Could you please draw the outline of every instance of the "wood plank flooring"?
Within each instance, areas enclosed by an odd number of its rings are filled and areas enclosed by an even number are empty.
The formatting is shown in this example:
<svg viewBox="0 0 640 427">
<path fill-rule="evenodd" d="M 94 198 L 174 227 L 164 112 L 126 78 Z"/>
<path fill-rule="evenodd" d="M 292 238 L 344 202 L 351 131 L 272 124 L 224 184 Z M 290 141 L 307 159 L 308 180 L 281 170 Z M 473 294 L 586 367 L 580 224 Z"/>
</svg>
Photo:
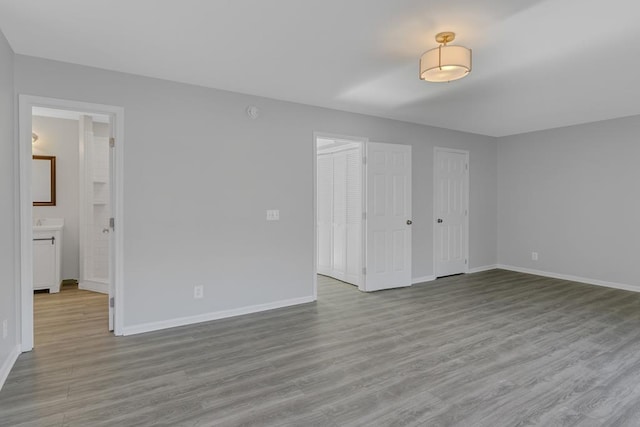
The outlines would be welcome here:
<svg viewBox="0 0 640 427">
<path fill-rule="evenodd" d="M 81 345 L 84 339 L 90 336 L 108 336 L 108 295 L 78 289 L 77 283 L 63 284 L 60 293 L 53 294 L 36 292 L 34 296 L 34 342 L 38 349 L 44 349 L 49 346 L 57 346 L 70 344 Z"/>
<path fill-rule="evenodd" d="M 349 285 L 319 276 L 319 302 L 310 304 L 129 337 L 114 337 L 106 332 L 106 296 L 79 291 L 36 296 L 36 350 L 21 355 L 0 394 L 0 426 L 500 426 L 640 426 L 640 294 L 498 270 L 488 272 L 445 278 L 409 288 L 366 294 Z"/>
</svg>

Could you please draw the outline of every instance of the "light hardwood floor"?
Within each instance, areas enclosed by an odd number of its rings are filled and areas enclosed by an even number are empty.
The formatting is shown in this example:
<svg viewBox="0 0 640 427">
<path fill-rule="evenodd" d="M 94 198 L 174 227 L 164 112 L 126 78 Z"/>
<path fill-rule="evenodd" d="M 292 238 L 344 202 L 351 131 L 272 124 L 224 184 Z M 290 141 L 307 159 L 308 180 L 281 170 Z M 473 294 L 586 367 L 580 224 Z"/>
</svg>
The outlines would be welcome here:
<svg viewBox="0 0 640 427">
<path fill-rule="evenodd" d="M 103 337 L 110 335 L 108 331 L 108 295 L 78 289 L 77 284 L 63 284 L 60 293 L 51 294 L 38 292 L 34 294 L 34 338 L 35 346 L 44 351 L 49 347 L 65 347 L 69 344 L 81 345 L 84 339 L 91 336 Z"/>
<path fill-rule="evenodd" d="M 0 394 L 0 425 L 7 426 L 219 426 L 516 426 L 521 425 L 640 426 L 640 294 L 497 270 L 469 275 L 450 277 L 404 289 L 365 294 L 350 286 L 321 276 L 317 303 L 117 339 L 106 332 L 105 296 L 76 292 L 36 296 L 36 351 L 21 355 Z"/>
</svg>

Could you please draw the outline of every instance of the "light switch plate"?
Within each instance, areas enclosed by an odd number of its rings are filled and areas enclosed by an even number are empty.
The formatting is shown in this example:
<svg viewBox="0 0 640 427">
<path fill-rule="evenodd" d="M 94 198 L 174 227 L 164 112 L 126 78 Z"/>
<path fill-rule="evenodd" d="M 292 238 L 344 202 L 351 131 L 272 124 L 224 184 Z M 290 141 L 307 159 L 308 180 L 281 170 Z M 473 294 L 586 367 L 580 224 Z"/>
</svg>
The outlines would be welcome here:
<svg viewBox="0 0 640 427">
<path fill-rule="evenodd" d="M 195 286 L 194 287 L 194 299 L 202 299 L 203 297 L 203 286 L 201 285 L 197 285 Z"/>
<path fill-rule="evenodd" d="M 269 221 L 279 221 L 279 210 L 267 210 L 266 213 L 266 220 Z"/>
</svg>

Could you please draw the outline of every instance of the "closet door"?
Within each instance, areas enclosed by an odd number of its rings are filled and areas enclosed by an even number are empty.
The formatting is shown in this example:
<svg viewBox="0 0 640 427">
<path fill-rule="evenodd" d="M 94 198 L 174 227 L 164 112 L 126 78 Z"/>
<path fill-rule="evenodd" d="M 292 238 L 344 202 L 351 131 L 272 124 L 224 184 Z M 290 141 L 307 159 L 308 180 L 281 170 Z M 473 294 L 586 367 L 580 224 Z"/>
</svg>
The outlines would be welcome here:
<svg viewBox="0 0 640 427">
<path fill-rule="evenodd" d="M 333 184 L 333 267 L 334 277 L 344 281 L 346 280 L 347 264 L 347 188 L 346 180 L 347 176 L 347 160 L 344 152 L 334 154 L 333 170 L 334 174 Z"/>
<path fill-rule="evenodd" d="M 346 159 L 346 237 L 346 276 L 345 281 L 359 286 L 362 269 L 361 256 L 363 246 L 362 240 L 362 156 L 360 149 L 353 149 L 345 153 Z"/>
<path fill-rule="evenodd" d="M 325 275 L 332 275 L 332 257 L 333 247 L 332 238 L 333 216 L 333 156 L 329 154 L 318 155 L 317 164 L 317 231 L 318 273 Z"/>
<path fill-rule="evenodd" d="M 363 243 L 362 238 L 362 152 L 360 148 L 351 148 L 340 151 L 318 155 L 317 166 L 317 215 L 318 273 L 333 277 L 339 280 L 359 286 L 362 282 Z"/>
</svg>

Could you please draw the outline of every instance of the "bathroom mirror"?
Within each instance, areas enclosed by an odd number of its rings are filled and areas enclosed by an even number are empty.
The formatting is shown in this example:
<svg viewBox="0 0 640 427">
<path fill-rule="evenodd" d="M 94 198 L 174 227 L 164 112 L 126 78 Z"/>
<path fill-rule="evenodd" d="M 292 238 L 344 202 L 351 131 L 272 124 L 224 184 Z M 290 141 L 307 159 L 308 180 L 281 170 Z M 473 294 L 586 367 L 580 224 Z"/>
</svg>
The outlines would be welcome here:
<svg viewBox="0 0 640 427">
<path fill-rule="evenodd" d="M 33 206 L 56 206 L 56 156 L 51 156 L 32 155 L 32 192 Z"/>
</svg>

